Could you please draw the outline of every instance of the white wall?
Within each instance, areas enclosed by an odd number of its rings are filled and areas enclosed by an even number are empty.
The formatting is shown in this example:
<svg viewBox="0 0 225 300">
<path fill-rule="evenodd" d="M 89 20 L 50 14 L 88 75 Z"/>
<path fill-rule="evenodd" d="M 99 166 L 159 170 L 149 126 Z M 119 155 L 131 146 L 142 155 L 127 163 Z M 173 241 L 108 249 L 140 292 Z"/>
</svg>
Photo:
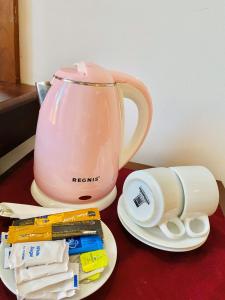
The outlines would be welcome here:
<svg viewBox="0 0 225 300">
<path fill-rule="evenodd" d="M 32 83 L 37 80 L 45 80 L 50 78 L 56 69 L 62 66 L 69 65 L 80 60 L 93 61 L 106 67 L 120 70 L 134 75 L 143 80 L 150 89 L 154 103 L 154 116 L 152 126 L 146 141 L 133 160 L 153 165 L 200 164 L 206 165 L 213 171 L 217 178 L 225 180 L 225 22 L 224 0 L 172 0 L 168 1 L 164 0 L 79 0 L 19 0 L 21 69 L 21 77 L 23 82 Z M 133 106 L 128 104 L 127 124 L 132 127 L 135 110 Z"/>
</svg>

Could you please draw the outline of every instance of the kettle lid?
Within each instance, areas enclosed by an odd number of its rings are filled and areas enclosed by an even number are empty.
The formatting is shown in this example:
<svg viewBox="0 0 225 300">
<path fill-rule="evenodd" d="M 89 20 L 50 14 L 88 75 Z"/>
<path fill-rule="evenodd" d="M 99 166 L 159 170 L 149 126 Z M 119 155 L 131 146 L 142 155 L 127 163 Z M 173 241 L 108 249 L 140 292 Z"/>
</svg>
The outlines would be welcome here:
<svg viewBox="0 0 225 300">
<path fill-rule="evenodd" d="M 98 65 L 93 63 L 80 62 L 73 65 L 75 66 L 72 67 L 62 68 L 56 72 L 54 76 L 56 79 L 69 80 L 80 83 L 107 84 L 114 84 L 115 82 L 111 73 L 111 72 Z"/>
</svg>

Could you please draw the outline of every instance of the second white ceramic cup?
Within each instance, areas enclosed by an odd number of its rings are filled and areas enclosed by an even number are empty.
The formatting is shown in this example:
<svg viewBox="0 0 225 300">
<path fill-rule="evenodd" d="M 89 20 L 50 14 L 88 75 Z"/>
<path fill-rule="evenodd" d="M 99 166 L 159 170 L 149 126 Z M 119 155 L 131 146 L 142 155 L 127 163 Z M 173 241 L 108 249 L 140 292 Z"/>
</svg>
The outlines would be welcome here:
<svg viewBox="0 0 225 300">
<path fill-rule="evenodd" d="M 202 166 L 179 166 L 169 168 L 174 171 L 178 177 L 181 183 L 183 189 L 184 203 L 182 214 L 180 215 L 180 219 L 184 222 L 186 233 L 191 237 L 199 237 L 205 235 L 209 232 L 210 228 L 208 216 L 212 215 L 216 210 L 218 206 L 219 202 L 219 193 L 217 184 L 215 179 L 212 173 L 206 168 Z"/>
</svg>

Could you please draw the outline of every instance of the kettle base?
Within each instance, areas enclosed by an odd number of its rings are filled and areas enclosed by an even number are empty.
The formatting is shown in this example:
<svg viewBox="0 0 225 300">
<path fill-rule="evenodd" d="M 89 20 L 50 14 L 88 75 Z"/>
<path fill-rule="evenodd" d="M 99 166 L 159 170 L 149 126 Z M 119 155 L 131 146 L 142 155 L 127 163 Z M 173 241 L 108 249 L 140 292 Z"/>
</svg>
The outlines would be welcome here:
<svg viewBox="0 0 225 300">
<path fill-rule="evenodd" d="M 48 196 L 42 191 L 40 189 L 37 185 L 35 181 L 34 179 L 31 186 L 31 193 L 35 201 L 39 204 L 44 207 L 51 208 L 64 208 L 66 207 L 71 208 L 75 210 L 80 209 L 91 208 L 89 207 L 98 208 L 100 211 L 108 207 L 115 200 L 117 193 L 116 185 L 111 192 L 104 197 L 96 201 L 89 202 L 85 201 L 77 200 L 80 202 L 75 204 L 74 204 L 62 202 L 55 200 Z"/>
</svg>

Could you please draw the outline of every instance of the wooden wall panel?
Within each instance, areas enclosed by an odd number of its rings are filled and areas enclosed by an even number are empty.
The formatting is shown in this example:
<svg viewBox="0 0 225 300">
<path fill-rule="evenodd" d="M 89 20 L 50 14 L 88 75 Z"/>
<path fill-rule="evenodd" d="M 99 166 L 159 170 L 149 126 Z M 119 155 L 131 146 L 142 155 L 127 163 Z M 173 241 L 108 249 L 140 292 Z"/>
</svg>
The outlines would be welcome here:
<svg viewBox="0 0 225 300">
<path fill-rule="evenodd" d="M 22 84 L 4 83 L 0 83 L 0 157 L 4 155 L 11 150 L 35 134 L 37 120 L 39 109 L 39 104 L 35 87 Z"/>
<path fill-rule="evenodd" d="M 0 114 L 0 157 L 7 153 L 26 140 L 35 134 L 39 108 L 39 104 L 38 101 L 33 101 L 26 104 L 16 108 L 10 111 Z"/>
<path fill-rule="evenodd" d="M 19 41 L 18 18 L 18 0 L 0 0 L 0 81 L 5 82 L 19 83 L 20 79 L 19 60 Z"/>
</svg>

